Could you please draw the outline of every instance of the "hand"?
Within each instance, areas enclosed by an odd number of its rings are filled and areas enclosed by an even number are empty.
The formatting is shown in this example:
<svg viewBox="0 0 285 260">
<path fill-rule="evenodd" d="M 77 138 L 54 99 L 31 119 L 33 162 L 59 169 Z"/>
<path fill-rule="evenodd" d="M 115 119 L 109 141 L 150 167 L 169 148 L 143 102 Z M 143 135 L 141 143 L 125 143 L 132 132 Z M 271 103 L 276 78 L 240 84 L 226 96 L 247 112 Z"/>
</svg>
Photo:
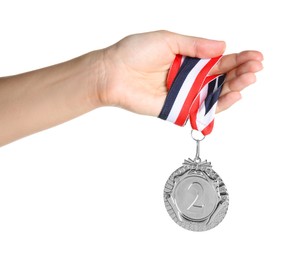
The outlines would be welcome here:
<svg viewBox="0 0 285 260">
<path fill-rule="evenodd" d="M 176 55 L 179 54 L 192 57 L 209 58 L 223 54 L 225 47 L 225 42 L 181 35 L 166 31 L 152 32 L 128 36 L 112 46 L 103 50 L 104 54 L 105 72 L 104 83 L 97 87 L 96 92 L 103 105 L 111 105 L 120 107 L 136 113 L 154 116 L 158 116 L 162 108 L 167 94 L 166 85 L 166 79 L 168 71 Z M 220 112 L 228 108 L 241 98 L 240 91 L 251 84 L 255 82 L 255 73 L 262 69 L 262 62 L 263 58 L 261 53 L 257 51 L 245 51 L 238 54 L 232 54 L 224 56 L 212 70 L 211 74 L 227 73 L 227 75 L 217 107 L 217 112 Z"/>
<path fill-rule="evenodd" d="M 101 106 L 118 106 L 133 112 L 153 116 L 158 116 L 162 108 L 167 95 L 166 78 L 170 67 L 177 54 L 193 57 L 206 58 L 214 57 L 223 54 L 225 47 L 224 42 L 186 36 L 164 31 L 159 31 L 128 36 L 115 44 L 105 49 L 95 51 L 65 62 L 41 69 L 7 77 L 0 78 L 0 146 L 67 121 Z M 240 99 L 240 91 L 249 85 L 255 82 L 255 73 L 262 69 L 262 53 L 255 51 L 247 51 L 237 54 L 225 55 L 212 70 L 212 74 L 227 73 L 226 80 L 218 104 L 217 112 L 223 111 Z"/>
</svg>

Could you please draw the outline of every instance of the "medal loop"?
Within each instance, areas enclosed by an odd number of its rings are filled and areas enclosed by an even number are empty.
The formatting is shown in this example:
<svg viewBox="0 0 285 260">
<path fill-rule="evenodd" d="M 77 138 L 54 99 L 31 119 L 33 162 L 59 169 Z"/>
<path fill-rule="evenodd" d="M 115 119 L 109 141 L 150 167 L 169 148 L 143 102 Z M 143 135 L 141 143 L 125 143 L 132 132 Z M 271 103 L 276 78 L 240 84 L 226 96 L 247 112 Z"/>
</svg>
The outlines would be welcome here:
<svg viewBox="0 0 285 260">
<path fill-rule="evenodd" d="M 205 138 L 205 137 L 201 132 L 197 131 L 194 132 L 193 128 L 191 131 L 191 135 L 192 139 L 196 141 L 196 154 L 194 160 L 194 161 L 198 163 L 201 162 L 200 153 L 200 141 L 204 140 Z M 200 137 L 197 136 L 199 135 Z"/>
<path fill-rule="evenodd" d="M 205 135 L 203 135 L 203 133 L 199 131 L 195 130 L 192 129 L 191 132 L 191 136 L 193 140 L 197 141 L 201 141 L 205 139 Z"/>
</svg>

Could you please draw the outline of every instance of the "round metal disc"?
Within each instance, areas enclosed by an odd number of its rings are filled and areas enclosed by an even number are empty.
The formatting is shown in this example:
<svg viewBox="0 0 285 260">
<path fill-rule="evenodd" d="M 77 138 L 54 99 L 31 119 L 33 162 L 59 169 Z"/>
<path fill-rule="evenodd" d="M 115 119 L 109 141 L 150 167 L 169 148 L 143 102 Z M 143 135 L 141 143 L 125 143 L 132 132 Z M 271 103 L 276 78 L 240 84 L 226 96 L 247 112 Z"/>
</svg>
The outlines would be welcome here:
<svg viewBox="0 0 285 260">
<path fill-rule="evenodd" d="M 203 231 L 211 229 L 219 224 L 225 216 L 229 205 L 229 197 L 224 183 L 217 173 L 213 171 L 211 164 L 205 161 L 203 162 L 197 162 L 190 160 L 185 161 L 184 165 L 178 169 L 171 175 L 166 183 L 164 190 L 164 200 L 167 211 L 173 220 L 179 225 L 189 230 L 196 231 Z"/>
<path fill-rule="evenodd" d="M 173 192 L 173 199 L 175 202 L 177 208 L 185 218 L 190 219 L 197 220 L 199 221 L 206 218 L 210 216 L 210 215 L 215 209 L 217 205 L 218 199 L 216 195 L 216 191 L 212 185 L 208 181 L 203 178 L 199 176 L 192 175 L 192 176 L 187 177 L 180 181 L 176 186 Z"/>
</svg>

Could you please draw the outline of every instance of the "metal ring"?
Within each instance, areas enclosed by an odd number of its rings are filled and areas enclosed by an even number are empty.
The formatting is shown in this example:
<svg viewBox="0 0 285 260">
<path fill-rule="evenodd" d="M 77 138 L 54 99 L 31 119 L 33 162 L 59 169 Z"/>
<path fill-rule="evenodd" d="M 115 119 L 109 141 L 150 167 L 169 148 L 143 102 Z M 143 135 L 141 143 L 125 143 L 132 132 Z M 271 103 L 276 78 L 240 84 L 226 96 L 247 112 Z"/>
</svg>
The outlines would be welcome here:
<svg viewBox="0 0 285 260">
<path fill-rule="evenodd" d="M 191 135 L 192 139 L 198 142 L 204 140 L 205 139 L 205 135 L 203 135 L 203 133 L 197 130 L 192 129 L 191 131 Z M 195 137 L 194 138 L 193 134 L 195 130 L 195 133 L 201 136 L 201 138 Z"/>
</svg>

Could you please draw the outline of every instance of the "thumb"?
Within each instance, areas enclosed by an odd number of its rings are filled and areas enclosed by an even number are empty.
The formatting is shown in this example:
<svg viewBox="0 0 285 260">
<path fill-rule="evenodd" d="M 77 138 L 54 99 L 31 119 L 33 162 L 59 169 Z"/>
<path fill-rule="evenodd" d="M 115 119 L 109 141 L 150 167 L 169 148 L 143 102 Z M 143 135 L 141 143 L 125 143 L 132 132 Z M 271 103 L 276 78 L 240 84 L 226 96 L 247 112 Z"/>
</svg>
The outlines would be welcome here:
<svg viewBox="0 0 285 260">
<path fill-rule="evenodd" d="M 223 41 L 213 40 L 202 38 L 189 36 L 178 34 L 174 34 L 172 38 L 172 42 L 171 43 L 174 48 L 172 49 L 176 51 L 175 55 L 176 54 L 180 54 L 186 56 L 202 58 L 209 58 L 218 56 L 223 54 L 225 50 L 226 46 L 225 42 Z"/>
</svg>

